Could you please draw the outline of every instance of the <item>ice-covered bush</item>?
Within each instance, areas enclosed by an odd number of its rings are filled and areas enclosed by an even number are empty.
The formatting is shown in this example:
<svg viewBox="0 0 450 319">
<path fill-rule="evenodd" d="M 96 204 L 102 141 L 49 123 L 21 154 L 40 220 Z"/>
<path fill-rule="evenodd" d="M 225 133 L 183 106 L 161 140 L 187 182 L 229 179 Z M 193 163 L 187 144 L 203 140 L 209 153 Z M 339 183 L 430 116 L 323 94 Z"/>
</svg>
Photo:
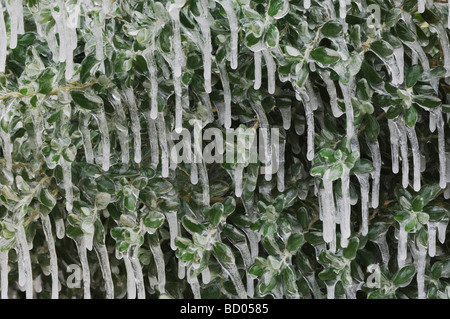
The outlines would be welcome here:
<svg viewBox="0 0 450 319">
<path fill-rule="evenodd" d="M 0 293 L 6 298 L 449 298 L 450 254 L 446 233 L 450 215 L 450 157 L 445 148 L 449 142 L 450 28 L 448 2 L 416 0 L 162 0 L 1 0 L 0 9 Z M 230 131 L 246 137 L 228 140 Z M 255 144 L 261 150 L 253 157 Z"/>
</svg>

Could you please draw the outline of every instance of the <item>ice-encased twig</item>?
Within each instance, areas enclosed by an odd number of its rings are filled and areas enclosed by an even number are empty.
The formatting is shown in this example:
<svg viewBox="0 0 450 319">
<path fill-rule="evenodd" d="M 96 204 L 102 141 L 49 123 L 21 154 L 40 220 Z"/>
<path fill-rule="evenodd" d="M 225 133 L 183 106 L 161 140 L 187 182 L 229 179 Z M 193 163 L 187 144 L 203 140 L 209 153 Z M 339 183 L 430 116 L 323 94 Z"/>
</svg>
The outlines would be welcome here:
<svg viewBox="0 0 450 319">
<path fill-rule="evenodd" d="M 8 257 L 9 251 L 7 250 L 5 251 L 0 251 L 0 269 L 1 295 L 1 299 L 8 299 L 8 288 L 9 284 L 8 277 L 9 270 L 8 265 L 9 258 Z"/>
</svg>

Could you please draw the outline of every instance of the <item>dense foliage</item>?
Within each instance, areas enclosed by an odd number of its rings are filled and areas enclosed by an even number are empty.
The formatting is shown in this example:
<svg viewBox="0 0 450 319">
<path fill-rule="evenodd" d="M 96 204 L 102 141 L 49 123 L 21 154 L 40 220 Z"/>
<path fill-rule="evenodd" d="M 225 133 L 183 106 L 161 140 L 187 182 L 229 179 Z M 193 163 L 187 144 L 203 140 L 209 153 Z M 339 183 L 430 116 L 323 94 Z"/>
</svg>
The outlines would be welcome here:
<svg viewBox="0 0 450 319">
<path fill-rule="evenodd" d="M 450 52 L 447 2 L 416 0 L 269 0 L 57 0 L 3 0 L 0 6 L 0 286 L 1 298 L 246 298 L 450 298 L 450 248 L 446 235 L 450 212 L 450 160 L 448 148 Z M 280 129 L 278 172 L 262 175 L 263 161 L 248 162 L 248 148 L 231 162 L 176 163 L 169 153 L 177 142 L 169 138 L 174 131 L 193 132 L 197 124 L 201 129 L 218 128 L 225 136 L 227 128 Z M 267 144 L 268 135 L 259 142 Z"/>
</svg>

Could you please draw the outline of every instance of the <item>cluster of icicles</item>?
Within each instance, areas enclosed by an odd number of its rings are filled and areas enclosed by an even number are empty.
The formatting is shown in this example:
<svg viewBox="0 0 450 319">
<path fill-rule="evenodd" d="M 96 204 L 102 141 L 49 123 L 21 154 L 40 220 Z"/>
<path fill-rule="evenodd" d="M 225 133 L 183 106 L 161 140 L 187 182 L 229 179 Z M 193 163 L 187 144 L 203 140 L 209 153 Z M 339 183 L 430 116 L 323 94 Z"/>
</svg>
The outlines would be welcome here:
<svg viewBox="0 0 450 319">
<path fill-rule="evenodd" d="M 201 96 L 203 103 L 211 108 L 208 94 L 212 91 L 211 85 L 212 51 L 209 9 L 214 3 L 207 0 L 200 0 L 201 15 L 195 18 L 200 27 L 200 32 L 189 31 L 180 24 L 180 12 L 185 2 L 168 2 L 166 7 L 173 27 L 172 50 L 169 58 L 164 57 L 171 68 L 175 94 L 175 130 L 178 134 L 182 129 L 182 111 L 189 103 L 189 98 L 181 80 L 186 59 L 183 55 L 181 31 L 186 32 L 202 51 L 206 93 Z M 328 180 L 328 172 L 316 186 L 320 207 L 320 218 L 323 222 L 323 236 L 331 251 L 336 251 L 336 224 L 340 225 L 341 237 L 340 247 L 346 247 L 351 233 L 350 218 L 352 205 L 356 204 L 350 197 L 350 172 L 345 166 L 341 177 L 342 196 L 334 196 L 333 183 Z M 155 53 L 156 48 L 154 38 L 152 43 L 143 53 L 149 69 L 151 89 L 151 109 L 142 113 L 147 121 L 151 152 L 151 166 L 156 168 L 161 161 L 162 177 L 169 177 L 169 170 L 176 170 L 176 163 L 170 160 L 171 139 L 167 137 L 168 131 L 163 114 L 158 111 L 157 99 L 158 91 L 157 63 Z M 40 36 L 46 39 L 55 62 L 66 62 L 65 76 L 68 81 L 74 76 L 73 55 L 77 41 L 77 28 L 81 7 L 88 11 L 94 5 L 89 1 L 83 1 L 81 5 L 65 6 L 63 0 L 58 0 L 59 11 L 51 10 L 56 27 L 45 33 L 37 23 L 37 30 Z M 402 162 L 402 186 L 409 187 L 408 139 L 411 146 L 413 161 L 413 187 L 417 192 L 420 188 L 420 174 L 425 168 L 425 161 L 421 158 L 415 129 L 407 126 L 402 118 L 388 121 L 392 148 L 392 168 L 394 173 L 399 173 L 399 157 Z M 117 116 L 115 123 L 121 150 L 121 161 L 126 170 L 130 160 L 127 118 L 123 108 L 125 102 L 130 114 L 135 164 L 141 162 L 140 110 L 132 89 L 127 89 L 122 94 L 115 92 L 109 97 Z M 86 159 L 88 163 L 100 162 L 104 171 L 110 170 L 110 134 L 104 110 L 100 109 L 96 114 L 83 113 L 79 128 L 82 135 Z M 361 191 L 362 235 L 368 234 L 369 207 L 377 208 L 379 204 L 381 157 L 378 142 L 367 140 L 374 168 L 372 173 L 357 175 Z M 355 77 L 351 78 L 349 84 L 338 83 L 344 97 L 345 109 L 344 113 L 337 105 L 337 90 L 328 70 L 317 70 L 320 74 L 328 92 L 334 117 L 346 116 L 346 134 L 352 151 L 360 151 L 356 130 L 353 124 L 354 117 L 351 96 L 355 96 Z M 90 276 L 86 250 L 94 248 L 99 258 L 104 279 L 107 298 L 114 298 L 110 267 L 106 247 L 85 236 L 76 241 L 83 272 L 84 298 L 90 298 Z M 315 134 L 314 113 L 323 103 L 314 90 L 313 84 L 308 79 L 303 87 L 299 87 L 292 81 L 298 99 L 304 105 L 307 130 L 307 159 L 311 161 L 314 157 L 314 138 Z M 33 280 L 31 271 L 30 246 L 26 239 L 24 228 L 20 225 L 16 232 L 16 245 L 19 273 L 19 285 L 25 288 L 27 298 L 33 298 Z M 145 298 L 144 279 L 135 247 L 126 254 L 117 257 L 123 259 L 126 267 L 128 298 Z M 444 189 L 450 181 L 450 171 L 445 153 L 444 119 L 440 108 L 430 111 L 430 131 L 438 130 L 440 185 Z M 272 95 L 276 89 L 276 63 L 269 49 L 262 45 L 254 53 L 255 76 L 253 88 L 258 89 L 262 86 L 262 58 L 264 58 L 267 71 L 268 91 Z M 238 66 L 238 33 L 237 6 L 233 0 L 220 0 L 220 4 L 227 15 L 231 36 L 230 67 L 235 70 Z M 224 103 L 217 106 L 220 123 L 226 128 L 231 128 L 231 88 L 225 64 L 216 62 L 223 88 Z M 11 27 L 9 38 L 9 49 L 17 46 L 17 35 L 24 33 L 22 0 L 5 1 Z M 52 298 L 58 298 L 58 269 L 55 245 L 49 218 L 43 215 L 41 219 L 50 254 L 50 271 L 53 279 Z M 403 83 L 404 50 L 402 45 L 394 50 L 394 58 L 383 60 L 392 77 L 392 83 L 397 86 Z M 205 163 L 191 165 L 191 183 L 196 184 L 200 181 L 203 188 L 203 201 L 206 206 L 210 203 L 208 176 Z M 163 255 L 159 244 L 150 244 L 156 262 L 158 278 L 149 278 L 162 294 L 165 290 L 165 269 Z M 425 297 L 424 276 L 427 247 L 417 248 L 410 246 L 418 270 L 419 298 Z M 63 185 L 66 195 L 66 210 L 72 211 L 73 196 L 71 170 L 71 163 L 61 157 L 60 163 L 64 178 Z M 8 44 L 3 9 L 0 1 L 0 72 L 4 72 Z M 435 256 L 436 228 L 441 242 L 445 240 L 446 223 L 429 222 L 429 256 Z M 98 122 L 103 152 L 99 158 L 95 158 L 88 127 L 89 123 L 94 117 Z M 8 298 L 8 252 L 0 252 L 1 298 Z M 405 43 L 412 50 L 414 62 L 420 62 L 425 73 L 430 71 L 429 62 L 419 42 Z M 441 41 L 447 75 L 450 74 L 450 53 L 446 31 L 440 24 L 435 27 Z M 398 261 L 400 267 L 407 261 L 407 234 L 401 224 L 398 236 Z M 0 129 L 3 153 L 6 161 L 6 170 L 12 171 L 12 146 L 9 135 Z M 96 58 L 103 62 L 103 26 L 95 21 L 92 30 L 96 45 Z M 178 233 L 178 222 L 175 212 L 165 214 L 169 223 L 172 249 L 176 249 L 174 239 Z M 252 106 L 262 128 L 271 127 L 261 103 L 254 102 Z M 242 165 L 237 165 L 234 175 L 237 196 L 242 195 Z M 350 0 L 339 0 L 339 20 L 345 25 L 345 17 Z M 291 124 L 291 108 L 286 108 L 281 111 L 284 129 L 289 129 Z M 381 236 L 377 242 L 382 252 L 383 262 L 387 263 L 389 255 L 385 238 Z M 42 145 L 41 136 L 42 121 L 36 113 L 35 118 L 37 148 Z M 277 174 L 277 186 L 280 191 L 284 191 L 284 171 L 282 164 Z M 109 1 L 103 1 L 99 22 L 110 12 Z M 198 279 L 188 278 L 196 297 L 200 297 Z M 64 237 L 64 223 L 61 219 L 56 223 L 58 239 Z M 332 1 L 325 1 L 331 17 L 336 18 Z M 415 30 L 410 15 L 403 11 L 403 19 Z M 250 266 L 255 256 L 246 252 L 246 268 Z M 284 144 L 280 144 L 280 162 L 284 161 Z M 341 54 L 344 58 L 349 56 L 344 42 Z M 426 2 L 419 0 L 419 12 L 423 12 Z M 181 264 L 179 278 L 185 278 L 184 268 Z M 305 10 L 310 7 L 312 1 L 304 0 Z M 34 291 L 38 291 L 39 284 L 34 279 Z M 266 146 L 267 157 L 271 158 L 270 147 Z M 280 75 L 281 82 L 291 80 Z M 7 116 L 7 110 L 3 107 L 2 116 Z M 208 274 L 205 270 L 204 282 L 208 281 Z M 269 143 L 270 139 L 266 132 L 265 143 Z M 230 268 L 229 272 L 232 278 L 235 271 Z M 372 191 L 369 201 L 370 179 Z M 239 296 L 244 295 L 240 286 Z M 56 37 L 57 32 L 60 40 L 59 45 Z M 312 72 L 317 69 L 311 64 Z M 269 181 L 272 175 L 266 175 Z"/>
</svg>

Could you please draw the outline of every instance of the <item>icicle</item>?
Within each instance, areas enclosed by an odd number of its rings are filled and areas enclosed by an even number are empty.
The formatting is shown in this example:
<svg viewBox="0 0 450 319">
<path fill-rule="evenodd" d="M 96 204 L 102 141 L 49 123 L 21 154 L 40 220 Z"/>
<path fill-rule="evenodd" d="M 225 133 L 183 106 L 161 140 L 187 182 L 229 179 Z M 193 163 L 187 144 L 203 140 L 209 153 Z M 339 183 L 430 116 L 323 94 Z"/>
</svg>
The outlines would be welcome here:
<svg viewBox="0 0 450 319">
<path fill-rule="evenodd" d="M 320 74 L 325 85 L 329 96 L 331 109 L 334 117 L 336 118 L 340 117 L 344 113 L 340 108 L 337 103 L 337 93 L 335 84 L 333 80 L 331 80 L 329 71 L 320 71 Z"/>
<path fill-rule="evenodd" d="M 335 299 L 335 287 L 337 283 L 337 281 L 335 280 L 331 281 L 325 281 L 325 284 L 327 288 L 327 299 Z"/>
<path fill-rule="evenodd" d="M 177 133 L 181 133 L 182 129 L 182 109 L 183 111 L 182 102 L 182 96 L 181 77 L 174 76 L 173 81 L 174 85 L 175 99 L 175 132 Z"/>
<path fill-rule="evenodd" d="M 134 273 L 134 277 L 136 282 L 137 295 L 138 299 L 145 299 L 145 287 L 143 275 L 142 271 L 142 267 L 139 261 L 138 254 L 139 247 L 133 247 L 133 251 L 132 255 L 130 259 Z"/>
<path fill-rule="evenodd" d="M 123 257 L 127 275 L 127 298 L 130 299 L 136 299 L 136 281 L 133 268 L 130 260 L 126 253 Z"/>
<path fill-rule="evenodd" d="M 440 179 L 439 184 L 442 189 L 446 188 L 447 181 L 446 174 L 447 176 L 446 170 L 447 166 L 446 162 L 445 143 L 445 137 L 444 122 L 442 114 L 441 109 L 433 111 L 435 115 L 437 120 L 438 138 L 438 142 L 439 164 L 439 171 Z"/>
<path fill-rule="evenodd" d="M 65 192 L 66 208 L 68 212 L 71 212 L 73 207 L 73 188 L 72 179 L 71 162 L 66 161 L 61 155 L 59 163 L 62 169 L 63 175 L 63 185 Z"/>
<path fill-rule="evenodd" d="M 436 117 L 434 113 L 432 112 L 430 112 L 429 115 L 429 128 L 430 132 L 434 133 L 433 132 L 436 130 Z"/>
<path fill-rule="evenodd" d="M 218 63 L 217 65 L 220 72 L 220 76 L 223 88 L 224 100 L 225 104 L 224 117 L 224 127 L 227 129 L 231 127 L 231 104 L 232 96 L 228 74 L 226 70 L 225 65 Z"/>
<path fill-rule="evenodd" d="M 128 130 L 128 126 L 126 116 L 121 103 L 120 97 L 118 92 L 114 92 L 109 99 L 111 103 L 114 107 L 117 118 L 115 125 L 117 134 L 119 141 L 121 152 L 121 163 L 128 167 L 129 159 L 129 149 Z"/>
<path fill-rule="evenodd" d="M 82 113 L 80 114 L 79 129 L 80 130 L 82 137 L 83 141 L 83 145 L 85 153 L 86 162 L 89 163 L 93 164 L 94 162 L 94 156 L 91 139 L 90 135 L 90 131 L 88 128 L 90 116 L 88 114 Z"/>
<path fill-rule="evenodd" d="M 262 81 L 262 55 L 261 51 L 255 51 L 254 54 L 254 69 L 255 76 L 254 85 L 254 89 L 256 90 L 260 89 Z"/>
<path fill-rule="evenodd" d="M 428 231 L 428 252 L 430 257 L 434 257 L 436 253 L 436 228 L 438 223 L 436 222 L 428 221 L 427 225 Z"/>
<path fill-rule="evenodd" d="M 417 248 L 413 248 L 414 255 L 414 262 L 416 267 L 417 273 L 418 300 L 419 299 L 425 299 L 426 297 L 425 286 L 425 274 L 426 258 L 427 250 L 425 246 L 422 246 L 419 242 L 417 246 Z"/>
<path fill-rule="evenodd" d="M 407 126 L 405 126 L 408 138 L 410 142 L 413 158 L 413 187 L 416 192 L 420 191 L 421 186 L 420 175 L 420 155 L 419 144 L 416 133 L 415 129 Z"/>
<path fill-rule="evenodd" d="M 96 240 L 94 243 L 95 250 L 97 254 L 99 260 L 102 273 L 105 284 L 106 295 L 106 299 L 114 299 L 114 282 L 113 284 L 111 269 L 107 249 L 105 244 L 98 243 Z"/>
<path fill-rule="evenodd" d="M 156 169 L 158 165 L 159 161 L 159 150 L 158 137 L 156 128 L 155 123 L 151 116 L 150 112 L 146 111 L 148 112 L 144 112 L 144 116 L 146 120 L 147 124 L 150 148 L 150 154 L 151 158 L 150 167 Z"/>
<path fill-rule="evenodd" d="M 177 211 L 172 211 L 170 212 L 165 212 L 165 216 L 167 220 L 169 226 L 170 242 L 170 246 L 173 251 L 177 250 L 177 247 L 175 243 L 175 239 L 178 235 L 178 224 Z"/>
<path fill-rule="evenodd" d="M 231 37 L 231 54 L 230 65 L 232 69 L 236 69 L 238 65 L 238 34 L 239 30 L 237 17 L 233 7 L 233 0 L 223 0 L 221 3 L 226 13 L 229 22 Z"/>
<path fill-rule="evenodd" d="M 102 149 L 102 168 L 104 171 L 108 171 L 110 166 L 110 139 L 109 135 L 108 122 L 107 122 L 104 108 L 100 108 L 98 112 L 97 111 L 96 116 L 101 137 Z"/>
<path fill-rule="evenodd" d="M 405 265 L 405 263 L 407 256 L 407 246 L 408 234 L 405 229 L 405 223 L 401 222 L 403 223 L 399 223 L 398 240 L 398 252 L 397 259 L 398 267 L 401 268 Z"/>
<path fill-rule="evenodd" d="M 339 0 L 339 15 L 341 19 L 345 19 L 346 17 L 346 13 L 347 9 L 346 4 L 346 0 Z"/>
<path fill-rule="evenodd" d="M 3 156 L 6 162 L 6 165 L 5 169 L 9 172 L 11 172 L 12 168 L 12 159 L 13 145 L 12 145 L 9 131 L 8 133 L 4 132 L 3 128 L 0 128 L 0 137 L 2 141 L 2 144 Z"/>
<path fill-rule="evenodd" d="M 186 270 L 185 263 L 183 261 L 179 260 L 178 261 L 178 278 L 180 279 L 184 279 L 184 278 L 186 274 Z"/>
<path fill-rule="evenodd" d="M 283 192 L 285 188 L 285 140 L 284 140 L 279 144 L 278 148 L 279 147 L 278 169 L 276 173 L 277 173 L 277 187 L 278 191 Z"/>
<path fill-rule="evenodd" d="M 85 238 L 86 237 L 83 236 L 75 238 L 75 242 L 78 250 L 78 254 L 80 259 L 80 261 L 82 268 L 83 283 L 84 299 L 89 299 L 91 298 L 90 287 L 90 271 L 88 263 L 87 254 L 86 249 Z"/>
<path fill-rule="evenodd" d="M 160 293 L 163 294 L 165 293 L 166 278 L 164 256 L 160 246 L 159 242 L 154 242 L 151 240 L 149 240 L 150 244 L 150 249 L 153 255 L 155 262 L 157 270 L 158 276 L 158 288 Z"/>
<path fill-rule="evenodd" d="M 149 53 L 145 55 L 147 59 L 146 59 L 149 71 L 150 76 L 151 92 L 150 96 L 151 98 L 151 118 L 155 120 L 157 118 L 158 108 L 158 92 L 159 88 L 158 85 L 157 72 L 157 68 L 154 55 L 154 44 L 153 45 L 152 43 L 151 49 L 152 49 Z M 154 43 L 155 40 L 156 39 L 153 39 L 153 43 Z"/>
<path fill-rule="evenodd" d="M 19 268 L 19 283 L 21 278 L 23 278 L 25 287 L 26 295 L 26 299 L 33 299 L 33 283 L 31 262 L 28 243 L 26 237 L 25 230 L 23 226 L 18 226 L 16 233 L 16 244 L 18 263 L 22 265 Z M 24 272 L 21 275 L 20 271 Z"/>
<path fill-rule="evenodd" d="M 313 109 L 310 102 L 310 98 L 308 94 L 304 88 L 300 88 L 298 93 L 299 93 L 305 109 L 305 113 L 307 128 L 307 160 L 312 161 L 314 157 L 314 138 L 315 134 L 314 117 Z"/>
<path fill-rule="evenodd" d="M 192 265 L 187 271 L 187 281 L 190 285 L 193 293 L 194 299 L 201 299 L 200 286 L 197 277 L 191 277 L 191 275 Z"/>
<path fill-rule="evenodd" d="M 211 93 L 211 54 L 212 50 L 211 37 L 210 24 L 208 20 L 209 12 L 208 0 L 201 0 L 200 3 L 202 9 L 202 13 L 201 17 L 197 17 L 196 20 L 200 27 L 201 32 L 203 36 L 203 50 L 202 48 L 204 73 L 205 89 L 206 93 Z"/>
<path fill-rule="evenodd" d="M 197 163 L 199 172 L 200 180 L 203 190 L 203 205 L 208 206 L 209 206 L 210 202 L 210 188 L 209 183 L 208 172 L 206 166 L 204 162 L 198 164 Z"/>
<path fill-rule="evenodd" d="M 8 299 L 8 285 L 9 287 L 8 279 L 8 275 L 9 271 L 8 266 L 8 255 L 9 251 L 0 251 L 0 267 L 1 295 L 1 299 Z"/>
<path fill-rule="evenodd" d="M 56 236 L 59 239 L 63 239 L 65 235 L 65 228 L 64 219 L 62 218 L 55 218 Z"/>
<path fill-rule="evenodd" d="M 291 106 L 286 106 L 288 107 L 279 107 L 279 110 L 281 114 L 283 123 L 283 128 L 288 131 L 291 126 L 291 116 L 292 118 L 291 110 Z"/>
<path fill-rule="evenodd" d="M 309 9 L 311 5 L 311 0 L 304 0 L 304 3 L 303 4 L 305 9 Z"/>
<path fill-rule="evenodd" d="M 166 133 L 166 126 L 164 117 L 162 113 L 158 113 L 158 117 L 156 121 L 156 125 L 158 132 L 159 143 L 161 148 L 161 158 L 162 172 L 162 176 L 163 178 L 168 177 L 169 173 L 169 154 L 167 138 Z"/>
<path fill-rule="evenodd" d="M 207 266 L 203 269 L 202 274 L 202 281 L 204 285 L 205 283 L 205 285 L 209 283 L 211 279 L 211 274 L 210 270 L 208 266 Z"/>
<path fill-rule="evenodd" d="M 372 142 L 374 141 L 368 141 L 368 145 L 372 155 L 372 161 L 374 168 L 373 172 L 371 172 L 371 176 L 373 180 L 372 189 L 372 208 L 377 208 L 379 204 L 379 193 L 380 183 L 381 161 L 381 156 L 378 141 Z"/>
<path fill-rule="evenodd" d="M 267 70 L 268 76 L 268 93 L 270 94 L 274 94 L 275 92 L 275 80 L 276 64 L 274 59 L 268 49 L 264 49 L 262 52 L 264 56 L 266 63 Z"/>
<path fill-rule="evenodd" d="M 395 48 L 393 53 L 398 71 L 398 79 L 397 77 L 395 83 L 401 85 L 404 81 L 404 49 L 403 45 L 398 46 L 400 47 Z M 394 80 L 393 78 L 393 82 L 394 84 Z"/>
<path fill-rule="evenodd" d="M 444 219 L 440 221 L 439 222 L 437 225 L 438 238 L 440 242 L 440 243 L 444 244 L 446 236 L 446 234 L 447 226 L 449 221 L 448 219 Z"/>
<path fill-rule="evenodd" d="M 244 166 L 241 164 L 236 164 L 235 168 L 234 169 L 235 190 L 235 195 L 236 197 L 240 197 L 242 196 L 243 188 L 243 179 L 242 181 L 243 176 L 243 172 Z"/>
<path fill-rule="evenodd" d="M 136 104 L 136 100 L 135 100 L 133 88 L 128 88 L 125 90 L 125 94 L 129 109 L 131 121 L 131 129 L 133 133 L 134 143 L 134 159 L 135 163 L 141 163 L 141 143 L 140 128 L 141 130 L 139 115 L 140 113 Z"/>
<path fill-rule="evenodd" d="M 450 14 L 448 14 L 448 17 L 447 28 L 450 29 Z M 448 12 L 450 12 L 450 0 L 448 3 Z"/>
<path fill-rule="evenodd" d="M 7 32 L 5 23 L 4 19 L 3 10 L 1 3 L 0 4 L 0 72 L 3 73 L 5 72 L 6 61 L 7 51 Z"/>
<path fill-rule="evenodd" d="M 191 184 L 196 185 L 197 185 L 198 181 L 198 168 L 196 163 L 192 162 L 191 163 L 190 167 L 191 169 L 190 174 L 190 178 Z"/>
<path fill-rule="evenodd" d="M 399 143 L 402 162 L 402 187 L 407 188 L 409 184 L 409 170 L 408 153 L 408 149 L 406 131 L 405 124 L 404 124 L 402 119 L 398 118 L 396 121 L 397 126 L 399 135 L 398 134 L 399 139 Z"/>
<path fill-rule="evenodd" d="M 173 24 L 173 35 L 172 39 L 173 43 L 172 43 L 174 55 L 173 65 L 174 77 L 176 78 L 180 78 L 182 74 L 182 66 L 184 59 L 183 55 L 183 50 L 181 41 L 180 24 L 180 16 L 179 18 L 180 6 L 177 4 L 172 4 L 168 1 L 167 6 L 168 12 Z"/>
<path fill-rule="evenodd" d="M 334 199 L 333 182 L 329 181 L 330 176 L 330 170 L 327 170 L 323 177 L 323 184 L 324 188 L 320 190 L 320 196 L 322 204 L 321 206 L 323 221 L 323 237 L 325 242 L 329 243 L 333 241 L 335 237 L 335 208 Z"/>
<path fill-rule="evenodd" d="M 354 136 L 354 116 L 353 107 L 351 99 L 352 94 L 349 86 L 341 83 L 340 84 L 345 104 L 346 124 L 346 136 L 348 140 L 349 144 L 353 140 Z"/>
<path fill-rule="evenodd" d="M 380 250 L 382 258 L 383 264 L 388 264 L 390 258 L 389 249 L 386 239 L 386 234 L 388 233 L 384 233 L 374 240 L 374 241 L 378 246 Z"/>
<path fill-rule="evenodd" d="M 399 153 L 399 136 L 396 124 L 393 120 L 388 119 L 388 125 L 390 133 L 391 152 L 392 160 L 392 172 L 396 175 L 399 171 L 399 157 L 398 159 Z"/>
<path fill-rule="evenodd" d="M 425 6 L 426 0 L 418 0 L 418 11 L 419 13 L 423 13 L 425 10 Z"/>
<path fill-rule="evenodd" d="M 362 235 L 365 236 L 368 234 L 369 208 L 368 210 L 369 196 L 369 175 L 367 174 L 358 174 L 356 175 L 358 179 L 360 184 L 361 194 L 361 203 L 362 225 Z"/>
<path fill-rule="evenodd" d="M 58 292 L 59 287 L 58 276 L 58 263 L 55 246 L 55 242 L 53 237 L 50 219 L 48 215 L 41 215 L 41 220 L 44 233 L 47 243 L 49 253 L 50 261 L 50 266 L 52 281 L 52 285 L 51 292 L 52 290 L 51 299 L 58 299 L 59 291 Z"/>
<path fill-rule="evenodd" d="M 103 52 L 104 48 L 103 41 L 103 33 L 102 26 L 96 23 L 95 24 L 92 30 L 95 41 L 96 46 L 95 57 L 98 61 L 103 61 L 104 57 L 104 53 Z"/>
<path fill-rule="evenodd" d="M 12 49 L 16 48 L 17 44 L 17 26 L 18 28 L 17 13 L 16 0 L 11 0 L 9 1 L 5 1 L 6 6 L 10 19 L 10 42 L 9 47 Z"/>
<path fill-rule="evenodd" d="M 346 240 L 350 237 L 351 233 L 351 219 L 350 221 L 351 214 L 350 193 L 349 188 L 350 190 L 350 184 L 349 169 L 343 164 L 343 171 L 341 176 L 342 204 L 343 209 L 340 222 L 341 234 L 341 246 L 346 248 L 346 244 L 342 245 L 343 241 L 346 243 Z"/>
</svg>

